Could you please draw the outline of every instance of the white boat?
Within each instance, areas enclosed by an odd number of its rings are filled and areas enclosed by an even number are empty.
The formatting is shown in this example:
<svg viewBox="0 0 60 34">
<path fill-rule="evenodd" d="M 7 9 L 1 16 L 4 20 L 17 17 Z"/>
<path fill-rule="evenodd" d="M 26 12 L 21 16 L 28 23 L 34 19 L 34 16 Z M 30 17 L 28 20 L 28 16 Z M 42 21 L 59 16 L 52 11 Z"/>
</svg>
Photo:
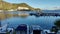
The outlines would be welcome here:
<svg viewBox="0 0 60 34">
<path fill-rule="evenodd" d="M 7 24 L 3 25 L 5 26 L 0 27 L 0 33 L 6 33 L 7 28 Z"/>
<path fill-rule="evenodd" d="M 0 34 L 6 34 L 8 32 L 12 31 L 13 33 L 13 28 L 8 28 L 8 24 L 4 24 L 6 25 L 0 27 Z"/>
</svg>

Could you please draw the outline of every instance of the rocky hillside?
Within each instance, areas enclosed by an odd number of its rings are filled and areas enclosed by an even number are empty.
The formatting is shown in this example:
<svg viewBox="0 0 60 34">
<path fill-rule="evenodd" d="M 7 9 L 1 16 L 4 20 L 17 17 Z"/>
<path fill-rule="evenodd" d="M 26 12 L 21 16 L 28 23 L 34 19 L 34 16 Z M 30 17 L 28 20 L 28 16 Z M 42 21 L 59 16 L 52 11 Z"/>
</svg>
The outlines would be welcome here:
<svg viewBox="0 0 60 34">
<path fill-rule="evenodd" d="M 26 7 L 30 9 L 28 10 L 39 10 L 41 9 L 34 8 L 30 6 L 25 3 L 15 4 L 10 3 L 0 0 L 0 10 L 7 10 L 14 9 L 14 10 L 18 8 L 19 7 Z"/>
</svg>

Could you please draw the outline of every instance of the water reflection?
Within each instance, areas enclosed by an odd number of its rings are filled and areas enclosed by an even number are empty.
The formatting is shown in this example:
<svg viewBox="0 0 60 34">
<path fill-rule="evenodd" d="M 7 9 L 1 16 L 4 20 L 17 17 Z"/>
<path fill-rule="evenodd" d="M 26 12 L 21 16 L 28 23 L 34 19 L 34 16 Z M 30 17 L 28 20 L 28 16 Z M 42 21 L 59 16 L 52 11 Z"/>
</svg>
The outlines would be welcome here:
<svg viewBox="0 0 60 34">
<path fill-rule="evenodd" d="M 21 13 L 17 14 L 8 14 L 0 13 L 0 17 L 2 21 L 3 20 L 7 18 L 16 17 L 22 17 L 24 18 L 30 15 L 28 14 L 19 14 Z"/>
<path fill-rule="evenodd" d="M 9 14 L 5 13 L 0 13 L 1 17 L 0 18 L 4 19 L 2 21 L 2 25 L 7 24 L 5 23 L 9 23 L 9 27 L 14 27 L 15 29 L 18 25 L 22 24 L 35 25 L 39 25 L 44 29 L 49 29 L 53 26 L 55 21 L 58 19 L 60 19 L 60 17 L 59 16 L 55 17 L 57 16 L 33 16 L 35 15 L 31 16 L 28 14 L 31 12 L 25 12 L 27 13 L 23 12 L 11 12 L 13 13 L 9 12 Z"/>
</svg>

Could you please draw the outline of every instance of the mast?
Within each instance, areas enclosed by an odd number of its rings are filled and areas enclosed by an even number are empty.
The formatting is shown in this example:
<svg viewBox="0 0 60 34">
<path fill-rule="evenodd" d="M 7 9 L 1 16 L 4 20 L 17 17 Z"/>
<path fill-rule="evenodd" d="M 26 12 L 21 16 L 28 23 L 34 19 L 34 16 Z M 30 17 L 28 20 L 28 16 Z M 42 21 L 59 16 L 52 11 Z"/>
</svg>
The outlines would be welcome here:
<svg viewBox="0 0 60 34">
<path fill-rule="evenodd" d="M 0 19 L 0 28 L 1 26 L 1 17 Z"/>
<path fill-rule="evenodd" d="M 3 6 L 2 1 L 4 0 L 0 0 L 0 7 L 1 7 L 0 9 L 1 11 Z M 0 28 L 1 26 L 1 17 L 0 19 Z"/>
</svg>

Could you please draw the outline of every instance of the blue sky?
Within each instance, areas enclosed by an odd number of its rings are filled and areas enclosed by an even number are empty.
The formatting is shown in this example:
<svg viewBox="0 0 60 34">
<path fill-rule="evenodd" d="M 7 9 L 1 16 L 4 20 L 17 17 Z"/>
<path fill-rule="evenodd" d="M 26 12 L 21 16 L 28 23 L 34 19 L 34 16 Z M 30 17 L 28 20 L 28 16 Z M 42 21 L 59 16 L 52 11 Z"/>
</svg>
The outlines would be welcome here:
<svg viewBox="0 0 60 34">
<path fill-rule="evenodd" d="M 11 3 L 26 3 L 31 6 L 36 8 L 47 9 L 53 9 L 60 8 L 60 0 L 3 0 Z"/>
</svg>

